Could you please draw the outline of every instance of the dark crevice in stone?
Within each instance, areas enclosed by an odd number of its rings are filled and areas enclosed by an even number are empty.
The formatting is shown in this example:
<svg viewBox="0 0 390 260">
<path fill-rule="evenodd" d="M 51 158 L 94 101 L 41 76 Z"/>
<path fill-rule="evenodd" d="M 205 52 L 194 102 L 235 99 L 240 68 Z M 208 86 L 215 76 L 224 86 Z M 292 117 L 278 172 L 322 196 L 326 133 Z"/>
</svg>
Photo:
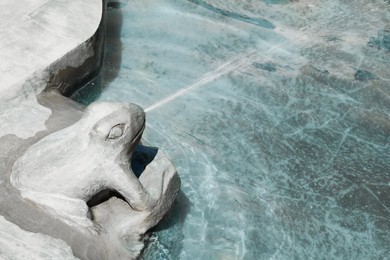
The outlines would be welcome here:
<svg viewBox="0 0 390 260">
<path fill-rule="evenodd" d="M 87 202 L 88 207 L 91 208 L 98 205 L 103 203 L 113 197 L 115 197 L 123 200 L 126 201 L 124 197 L 118 192 L 115 190 L 110 189 L 106 189 L 99 192 L 90 198 Z"/>
<path fill-rule="evenodd" d="M 149 147 L 141 145 L 138 145 L 135 150 L 131 160 L 131 166 L 132 170 L 137 177 L 139 177 L 145 169 L 148 164 L 154 159 L 158 151 L 158 148 L 153 147 Z"/>
</svg>

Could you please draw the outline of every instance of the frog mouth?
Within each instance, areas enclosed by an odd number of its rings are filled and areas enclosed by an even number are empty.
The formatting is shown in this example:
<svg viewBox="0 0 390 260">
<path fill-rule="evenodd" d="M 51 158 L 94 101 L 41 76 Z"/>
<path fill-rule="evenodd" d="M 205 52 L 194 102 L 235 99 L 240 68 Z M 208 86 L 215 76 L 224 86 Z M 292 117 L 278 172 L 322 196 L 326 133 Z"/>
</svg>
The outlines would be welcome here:
<svg viewBox="0 0 390 260">
<path fill-rule="evenodd" d="M 146 125 L 145 120 L 144 120 L 141 127 L 130 142 L 130 144 L 127 152 L 130 157 L 131 157 L 133 153 L 136 146 L 140 143 L 142 135 L 145 129 Z"/>
</svg>

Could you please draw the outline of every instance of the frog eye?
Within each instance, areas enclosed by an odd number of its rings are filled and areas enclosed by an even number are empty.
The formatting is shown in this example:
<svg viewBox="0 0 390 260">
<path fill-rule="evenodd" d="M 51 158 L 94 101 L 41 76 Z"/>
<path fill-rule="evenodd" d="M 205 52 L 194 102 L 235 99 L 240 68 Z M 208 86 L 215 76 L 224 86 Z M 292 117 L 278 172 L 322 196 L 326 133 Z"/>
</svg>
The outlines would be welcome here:
<svg viewBox="0 0 390 260">
<path fill-rule="evenodd" d="M 118 124 L 114 126 L 113 126 L 110 131 L 106 138 L 106 140 L 111 139 L 116 139 L 122 136 L 124 132 L 125 124 Z"/>
</svg>

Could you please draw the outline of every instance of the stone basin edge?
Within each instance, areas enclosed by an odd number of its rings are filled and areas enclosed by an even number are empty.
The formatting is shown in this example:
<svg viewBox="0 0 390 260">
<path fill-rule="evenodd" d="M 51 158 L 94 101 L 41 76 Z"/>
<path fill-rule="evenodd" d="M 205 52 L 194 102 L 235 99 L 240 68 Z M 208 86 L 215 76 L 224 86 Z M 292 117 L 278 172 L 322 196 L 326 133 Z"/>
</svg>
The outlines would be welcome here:
<svg viewBox="0 0 390 260">
<path fill-rule="evenodd" d="M 43 91 L 48 91 L 57 90 L 64 96 L 69 97 L 79 88 L 81 87 L 97 75 L 101 68 L 104 55 L 106 17 L 107 0 L 102 0 L 101 20 L 98 27 L 93 35 L 74 49 L 65 54 L 65 55 L 48 66 L 44 74 L 47 78 L 47 84 Z"/>
</svg>

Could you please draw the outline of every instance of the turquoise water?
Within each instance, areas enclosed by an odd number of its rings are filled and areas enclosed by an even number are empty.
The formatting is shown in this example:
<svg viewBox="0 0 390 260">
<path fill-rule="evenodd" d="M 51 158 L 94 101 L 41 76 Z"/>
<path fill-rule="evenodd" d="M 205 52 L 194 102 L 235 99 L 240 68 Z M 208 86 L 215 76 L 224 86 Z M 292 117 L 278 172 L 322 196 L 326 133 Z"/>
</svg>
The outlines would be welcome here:
<svg viewBox="0 0 390 260">
<path fill-rule="evenodd" d="M 390 7 L 389 1 L 336 1 L 252 1 L 214 0 L 204 1 L 147 0 L 111 2 L 108 10 L 109 22 L 106 60 L 100 76 L 73 97 L 85 104 L 95 99 L 138 103 L 147 111 L 147 124 L 143 143 L 161 148 L 174 161 L 182 181 L 182 188 L 174 207 L 165 220 L 153 231 L 143 255 L 143 259 L 389 259 L 390 251 Z"/>
</svg>

